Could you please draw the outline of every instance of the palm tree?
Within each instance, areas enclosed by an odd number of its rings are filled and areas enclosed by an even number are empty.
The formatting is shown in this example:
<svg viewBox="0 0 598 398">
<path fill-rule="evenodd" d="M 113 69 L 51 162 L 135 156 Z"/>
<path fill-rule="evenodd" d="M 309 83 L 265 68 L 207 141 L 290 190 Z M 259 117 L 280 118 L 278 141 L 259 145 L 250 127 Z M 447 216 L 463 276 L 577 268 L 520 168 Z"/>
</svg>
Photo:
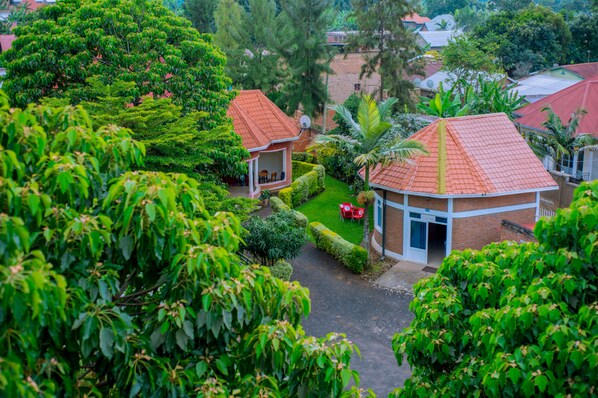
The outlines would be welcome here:
<svg viewBox="0 0 598 398">
<path fill-rule="evenodd" d="M 362 245 L 369 253 L 369 227 L 368 208 L 373 199 L 373 194 L 370 190 L 370 172 L 378 165 L 386 166 L 393 162 L 401 162 L 418 155 L 427 153 L 423 145 L 417 141 L 403 139 L 399 136 L 392 136 L 391 130 L 392 124 L 387 121 L 393 106 L 399 101 L 395 98 L 390 98 L 378 105 L 372 97 L 364 95 L 360 101 L 357 113 L 357 121 L 355 121 L 351 113 L 346 107 L 339 105 L 331 107 L 343 120 L 349 127 L 350 136 L 340 135 L 319 135 L 311 148 L 318 150 L 325 150 L 331 153 L 340 153 L 348 151 L 356 154 L 353 161 L 358 167 L 362 167 L 364 172 L 364 187 L 361 195 L 365 209 L 364 220 L 364 228 Z"/>
<path fill-rule="evenodd" d="M 580 148 L 595 145 L 597 140 L 589 134 L 575 135 L 576 131 L 582 118 L 587 112 L 581 109 L 574 113 L 568 123 L 564 125 L 558 115 L 549 107 L 546 107 L 541 110 L 547 113 L 547 119 L 541 124 L 545 127 L 546 131 L 541 133 L 533 133 L 530 137 L 530 143 L 533 150 L 541 159 L 548 155 L 555 161 L 558 171 L 562 171 L 562 161 L 564 156 L 573 156 Z"/>
</svg>

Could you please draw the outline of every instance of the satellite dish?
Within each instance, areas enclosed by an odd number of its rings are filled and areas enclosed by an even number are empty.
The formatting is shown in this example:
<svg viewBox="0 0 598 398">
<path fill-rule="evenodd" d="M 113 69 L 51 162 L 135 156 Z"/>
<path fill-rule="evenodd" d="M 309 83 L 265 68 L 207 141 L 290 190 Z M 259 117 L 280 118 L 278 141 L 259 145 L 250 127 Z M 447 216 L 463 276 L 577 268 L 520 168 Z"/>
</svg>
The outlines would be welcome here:
<svg viewBox="0 0 598 398">
<path fill-rule="evenodd" d="M 305 115 L 304 115 L 300 117 L 300 124 L 301 128 L 306 129 L 310 127 L 311 125 L 311 121 L 309 116 Z"/>
<path fill-rule="evenodd" d="M 416 85 L 418 85 L 423 81 L 419 78 L 415 78 L 413 82 Z"/>
<path fill-rule="evenodd" d="M 427 87 L 431 89 L 434 87 L 434 82 L 432 80 L 428 79 L 426 82 Z"/>
</svg>

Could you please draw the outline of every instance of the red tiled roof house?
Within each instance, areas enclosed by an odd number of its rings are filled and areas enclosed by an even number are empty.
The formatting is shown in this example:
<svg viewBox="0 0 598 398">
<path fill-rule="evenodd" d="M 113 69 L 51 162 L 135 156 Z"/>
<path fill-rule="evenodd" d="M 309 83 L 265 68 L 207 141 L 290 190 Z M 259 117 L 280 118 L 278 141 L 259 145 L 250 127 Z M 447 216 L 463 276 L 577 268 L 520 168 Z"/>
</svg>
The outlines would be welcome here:
<svg viewBox="0 0 598 398">
<path fill-rule="evenodd" d="M 252 198 L 259 196 L 262 189 L 280 189 L 291 184 L 292 180 L 292 152 L 293 142 L 298 139 L 300 129 L 298 125 L 272 102 L 260 90 L 245 90 L 239 92 L 236 98 L 232 101 L 226 114 L 232 119 L 235 132 L 241 136 L 244 146 L 250 153 L 251 157 L 247 161 L 249 170 L 248 175 L 241 177 L 242 184 L 248 188 L 242 192 Z"/>
<path fill-rule="evenodd" d="M 516 111 L 516 121 L 522 132 L 544 132 L 546 128 L 542 125 L 548 115 L 542 110 L 549 106 L 564 123 L 568 123 L 572 115 L 580 109 L 584 109 L 587 113 L 583 115 L 576 131 L 576 135 L 589 134 L 598 140 L 598 73 L 567 88 L 521 108 Z M 589 181 L 598 179 L 598 151 L 593 147 L 579 149 L 578 153 L 574 153 L 572 158 L 565 156 L 560 166 L 560 170 L 576 179 Z M 546 159 L 546 167 L 553 170 L 555 165 L 552 160 Z M 593 64 L 584 64 L 587 69 Z"/>
<path fill-rule="evenodd" d="M 539 212 L 540 192 L 559 188 L 506 115 L 501 113 L 438 120 L 411 136 L 425 145 L 430 155 L 416 157 L 410 161 L 377 168 L 371 172 L 371 185 L 375 191 L 373 247 L 384 255 L 413 262 L 438 264 L 451 250 L 478 249 L 492 242 L 500 240 L 501 224 L 503 219 L 522 225 L 533 224 Z"/>
</svg>

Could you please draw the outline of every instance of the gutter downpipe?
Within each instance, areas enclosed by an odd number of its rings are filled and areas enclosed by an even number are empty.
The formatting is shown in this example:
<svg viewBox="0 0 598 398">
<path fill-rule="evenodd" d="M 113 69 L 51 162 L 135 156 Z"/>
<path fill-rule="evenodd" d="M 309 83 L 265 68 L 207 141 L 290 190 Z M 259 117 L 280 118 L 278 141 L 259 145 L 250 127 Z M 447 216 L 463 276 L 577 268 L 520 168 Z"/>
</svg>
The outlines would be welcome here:
<svg viewBox="0 0 598 398">
<path fill-rule="evenodd" d="M 383 213 L 382 218 L 383 216 L 382 235 L 382 252 L 381 259 L 385 259 L 385 251 L 386 231 L 386 218 L 387 192 L 388 191 L 384 190 L 383 197 L 383 207 L 382 211 Z"/>
</svg>

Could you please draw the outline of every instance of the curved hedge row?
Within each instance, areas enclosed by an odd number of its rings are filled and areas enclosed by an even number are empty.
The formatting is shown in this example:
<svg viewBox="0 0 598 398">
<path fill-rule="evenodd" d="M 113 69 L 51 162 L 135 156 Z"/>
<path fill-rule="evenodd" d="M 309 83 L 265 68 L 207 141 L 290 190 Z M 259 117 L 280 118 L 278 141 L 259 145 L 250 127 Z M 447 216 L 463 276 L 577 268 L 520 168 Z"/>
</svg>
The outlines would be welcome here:
<svg viewBox="0 0 598 398">
<path fill-rule="evenodd" d="M 368 252 L 360 246 L 351 243 L 345 240 L 340 236 L 319 222 L 313 222 L 309 224 L 311 233 L 317 247 L 324 250 L 330 254 L 344 265 L 350 270 L 355 273 L 362 273 L 367 263 L 368 257 Z"/>
<path fill-rule="evenodd" d="M 317 163 L 317 159 L 316 156 L 310 153 L 302 152 L 293 152 L 292 155 L 292 160 L 294 161 L 298 161 L 305 162 L 313 164 Z"/>
<path fill-rule="evenodd" d="M 291 208 L 295 207 L 306 201 L 309 197 L 321 192 L 325 189 L 325 170 L 323 166 L 297 161 L 293 161 L 293 172 L 294 180 L 290 187 L 285 188 L 279 191 L 278 196 L 285 204 Z"/>
</svg>

